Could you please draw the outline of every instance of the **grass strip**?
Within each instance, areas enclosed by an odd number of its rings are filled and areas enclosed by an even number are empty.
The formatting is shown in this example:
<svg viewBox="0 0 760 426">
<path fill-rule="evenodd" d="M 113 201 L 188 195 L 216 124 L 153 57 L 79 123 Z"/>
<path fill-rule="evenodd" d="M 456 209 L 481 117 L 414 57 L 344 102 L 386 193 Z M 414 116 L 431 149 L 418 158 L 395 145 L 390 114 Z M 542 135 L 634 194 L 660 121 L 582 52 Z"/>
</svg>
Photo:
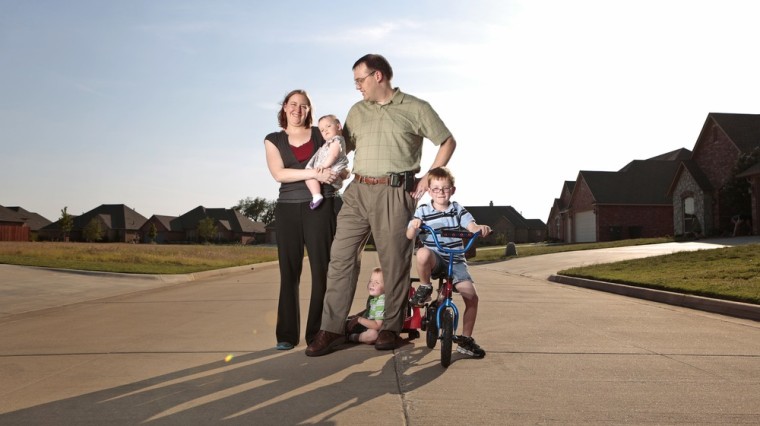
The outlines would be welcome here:
<svg viewBox="0 0 760 426">
<path fill-rule="evenodd" d="M 557 272 L 563 275 L 637 286 L 749 303 L 760 304 L 760 244 L 752 244 L 732 247 L 684 252 L 606 264 L 601 264 L 572 268 Z"/>
<path fill-rule="evenodd" d="M 183 274 L 252 264 L 277 260 L 277 248 L 268 246 L 216 245 L 171 245 L 106 243 L 0 242 L 0 263 L 20 265 L 82 270 L 143 274 Z"/>
</svg>

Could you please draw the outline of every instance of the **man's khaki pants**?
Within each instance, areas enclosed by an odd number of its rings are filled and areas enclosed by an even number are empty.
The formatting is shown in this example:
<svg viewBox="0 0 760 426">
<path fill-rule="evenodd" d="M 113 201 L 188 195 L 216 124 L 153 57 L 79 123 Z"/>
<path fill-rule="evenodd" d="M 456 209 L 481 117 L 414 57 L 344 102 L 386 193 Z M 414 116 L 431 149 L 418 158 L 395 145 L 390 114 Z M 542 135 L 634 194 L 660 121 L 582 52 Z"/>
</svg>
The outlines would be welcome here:
<svg viewBox="0 0 760 426">
<path fill-rule="evenodd" d="M 343 334 L 345 322 L 356 292 L 357 280 L 364 283 L 364 278 L 358 277 L 361 254 L 370 234 L 373 236 L 384 278 L 386 299 L 383 329 L 399 333 L 403 326 L 410 285 L 410 274 L 413 246 L 413 241 L 406 238 L 406 228 L 413 215 L 416 203 L 415 199 L 401 187 L 393 187 L 386 185 L 369 185 L 352 181 L 343 194 L 343 204 L 337 219 L 337 228 L 331 251 L 327 279 L 327 287 L 322 318 L 322 329 L 330 332 Z"/>
</svg>

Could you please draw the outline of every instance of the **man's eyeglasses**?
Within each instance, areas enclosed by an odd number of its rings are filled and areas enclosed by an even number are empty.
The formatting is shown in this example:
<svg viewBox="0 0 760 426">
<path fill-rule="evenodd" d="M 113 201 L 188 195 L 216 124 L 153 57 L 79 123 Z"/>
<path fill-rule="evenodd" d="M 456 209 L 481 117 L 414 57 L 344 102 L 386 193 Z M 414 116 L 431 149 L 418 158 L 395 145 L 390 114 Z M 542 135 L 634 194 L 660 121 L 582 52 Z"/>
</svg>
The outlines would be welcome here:
<svg viewBox="0 0 760 426">
<path fill-rule="evenodd" d="M 366 79 L 367 78 L 377 72 L 376 70 L 372 71 L 370 73 L 363 77 L 355 79 L 354 82 L 356 86 L 359 86 L 363 84 L 363 83 Z"/>
<path fill-rule="evenodd" d="M 442 192 L 445 193 L 450 193 L 453 189 L 453 187 L 444 187 L 442 188 L 430 188 L 430 192 L 437 194 Z"/>
</svg>

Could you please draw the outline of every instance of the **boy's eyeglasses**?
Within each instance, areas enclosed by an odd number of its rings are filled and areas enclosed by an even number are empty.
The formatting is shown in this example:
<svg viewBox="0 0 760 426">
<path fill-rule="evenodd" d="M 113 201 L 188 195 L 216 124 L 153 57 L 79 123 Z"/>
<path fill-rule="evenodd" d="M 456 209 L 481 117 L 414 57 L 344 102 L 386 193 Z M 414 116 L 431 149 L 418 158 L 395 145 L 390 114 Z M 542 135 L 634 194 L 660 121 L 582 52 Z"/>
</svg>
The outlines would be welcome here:
<svg viewBox="0 0 760 426">
<path fill-rule="evenodd" d="M 430 192 L 437 194 L 442 192 L 445 193 L 449 193 L 452 191 L 453 187 L 444 187 L 442 188 L 430 188 Z"/>
</svg>

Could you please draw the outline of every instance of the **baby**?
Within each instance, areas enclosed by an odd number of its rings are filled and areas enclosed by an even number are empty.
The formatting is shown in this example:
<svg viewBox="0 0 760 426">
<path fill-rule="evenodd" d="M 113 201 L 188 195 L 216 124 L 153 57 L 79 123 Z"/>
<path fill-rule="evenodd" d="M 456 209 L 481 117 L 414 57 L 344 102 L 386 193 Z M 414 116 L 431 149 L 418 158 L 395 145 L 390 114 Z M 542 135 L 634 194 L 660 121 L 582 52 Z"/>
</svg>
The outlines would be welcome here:
<svg viewBox="0 0 760 426">
<path fill-rule="evenodd" d="M 338 173 L 338 177 L 332 185 L 336 190 L 342 187 L 343 180 L 340 176 L 342 171 L 348 167 L 348 159 L 345 153 L 346 149 L 345 140 L 341 134 L 342 128 L 339 120 L 333 115 L 327 115 L 320 118 L 318 122 L 318 127 L 325 141 L 306 165 L 305 169 L 322 169 L 329 168 Z M 308 206 L 313 210 L 318 208 L 324 198 L 321 192 L 321 183 L 315 179 L 308 179 L 305 182 L 312 196 L 312 200 Z"/>
</svg>

